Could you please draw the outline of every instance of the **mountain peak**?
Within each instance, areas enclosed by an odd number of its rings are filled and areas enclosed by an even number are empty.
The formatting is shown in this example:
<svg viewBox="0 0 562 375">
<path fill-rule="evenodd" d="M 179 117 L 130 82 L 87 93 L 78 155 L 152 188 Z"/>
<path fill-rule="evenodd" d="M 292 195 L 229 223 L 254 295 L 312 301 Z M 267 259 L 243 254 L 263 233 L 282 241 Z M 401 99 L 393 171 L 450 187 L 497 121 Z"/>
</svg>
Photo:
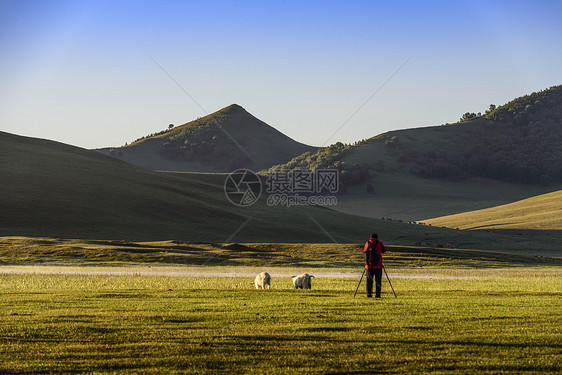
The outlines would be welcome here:
<svg viewBox="0 0 562 375">
<path fill-rule="evenodd" d="M 285 163 L 293 158 L 306 152 L 316 151 L 315 147 L 302 144 L 292 139 L 255 117 L 238 104 L 232 104 L 215 112 L 187 123 L 138 140 L 125 147 L 114 149 L 103 149 L 102 152 L 145 168 L 157 170 L 215 172 L 228 172 L 242 167 L 257 170 L 266 169 L 274 165 Z"/>
<path fill-rule="evenodd" d="M 234 114 L 247 112 L 244 108 L 237 104 L 232 104 L 224 108 L 219 112 L 221 112 L 225 114 Z"/>
</svg>

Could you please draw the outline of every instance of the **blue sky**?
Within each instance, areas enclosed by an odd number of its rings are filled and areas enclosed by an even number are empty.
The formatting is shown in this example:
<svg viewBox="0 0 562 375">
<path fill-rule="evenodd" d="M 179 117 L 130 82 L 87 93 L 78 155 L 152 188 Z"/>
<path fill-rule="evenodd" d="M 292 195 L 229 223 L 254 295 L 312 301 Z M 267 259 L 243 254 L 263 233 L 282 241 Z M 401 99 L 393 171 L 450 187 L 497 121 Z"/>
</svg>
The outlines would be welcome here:
<svg viewBox="0 0 562 375">
<path fill-rule="evenodd" d="M 123 145 L 137 138 L 166 128 L 171 123 L 179 125 L 237 102 L 249 112 L 300 142 L 322 146 L 362 104 L 366 105 L 329 141 L 353 142 L 391 130 L 456 122 L 464 112 L 484 112 L 490 104 L 500 105 L 516 97 L 562 83 L 562 1 L 133 1 L 75 0 L 71 1 L 0 0 L 0 131 L 51 139 L 87 148 Z M 194 103 L 152 60 L 156 60 L 199 104 Z"/>
</svg>

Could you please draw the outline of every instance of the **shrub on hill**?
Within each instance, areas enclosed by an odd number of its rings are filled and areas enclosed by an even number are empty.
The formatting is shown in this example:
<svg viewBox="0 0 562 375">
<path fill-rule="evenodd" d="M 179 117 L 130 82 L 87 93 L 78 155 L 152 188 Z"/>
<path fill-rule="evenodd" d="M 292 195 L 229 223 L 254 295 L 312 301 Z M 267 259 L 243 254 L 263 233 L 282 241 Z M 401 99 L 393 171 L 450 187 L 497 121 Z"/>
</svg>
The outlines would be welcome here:
<svg viewBox="0 0 562 375">
<path fill-rule="evenodd" d="M 353 146 L 338 142 L 320 150 L 315 153 L 308 152 L 294 158 L 286 164 L 275 165 L 269 169 L 259 172 L 265 174 L 277 171 L 306 170 L 313 171 L 319 169 L 337 169 L 340 174 L 340 193 L 345 193 L 347 188 L 365 181 L 369 178 L 369 170 L 366 168 L 355 163 L 348 163 L 341 161 L 345 154 L 352 150 Z"/>
<path fill-rule="evenodd" d="M 173 129 L 173 126 L 159 132 L 152 133 L 142 137 L 138 138 L 131 143 L 131 145 L 135 143 L 143 140 L 149 138 L 158 136 L 164 134 Z M 125 143 L 125 146 L 129 145 L 127 144 L 129 143 Z M 170 125 L 172 125 L 171 123 Z"/>
<path fill-rule="evenodd" d="M 234 142 L 227 137 L 218 127 L 187 127 L 169 137 L 160 153 L 171 160 L 184 161 L 195 161 L 212 163 L 219 161 L 228 161 L 230 168 L 235 169 L 243 165 L 247 165 L 251 162 L 247 157 Z"/>
</svg>

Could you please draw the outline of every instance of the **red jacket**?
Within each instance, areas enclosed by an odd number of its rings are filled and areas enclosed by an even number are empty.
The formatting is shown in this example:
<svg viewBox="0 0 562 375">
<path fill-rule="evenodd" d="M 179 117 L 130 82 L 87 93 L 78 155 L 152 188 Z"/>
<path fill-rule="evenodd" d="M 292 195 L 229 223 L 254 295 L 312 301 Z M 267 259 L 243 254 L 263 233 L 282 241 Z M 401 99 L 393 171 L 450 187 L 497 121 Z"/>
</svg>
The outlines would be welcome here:
<svg viewBox="0 0 562 375">
<path fill-rule="evenodd" d="M 364 247 L 364 251 L 366 259 L 365 258 L 366 263 L 365 268 L 368 269 L 379 269 L 383 267 L 382 258 L 382 253 L 386 252 L 386 249 L 383 243 L 377 240 L 371 240 L 367 241 Z M 375 248 L 374 254 L 369 254 L 368 250 L 370 246 Z"/>
</svg>

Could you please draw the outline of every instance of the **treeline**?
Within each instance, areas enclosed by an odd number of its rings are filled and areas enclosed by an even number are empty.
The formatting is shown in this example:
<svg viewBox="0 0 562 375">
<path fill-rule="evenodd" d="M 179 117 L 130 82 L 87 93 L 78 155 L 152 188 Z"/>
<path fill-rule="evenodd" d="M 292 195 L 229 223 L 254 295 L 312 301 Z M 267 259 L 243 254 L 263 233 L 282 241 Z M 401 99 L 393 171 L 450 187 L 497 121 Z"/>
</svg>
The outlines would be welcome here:
<svg viewBox="0 0 562 375">
<path fill-rule="evenodd" d="M 486 115 L 487 118 L 497 123 L 501 123 L 513 126 L 532 126 L 545 121 L 560 121 L 562 118 L 562 86 L 555 86 L 548 89 L 518 98 L 502 106 L 497 108 Z"/>
<path fill-rule="evenodd" d="M 467 149 L 458 162 L 458 166 L 471 174 L 486 177 L 491 177 L 510 182 L 549 185 L 556 183 L 562 183 L 562 122 L 552 120 L 545 120 L 538 124 L 520 125 L 516 128 L 506 127 L 505 133 L 492 139 L 483 139 Z"/>
<path fill-rule="evenodd" d="M 345 193 L 347 189 L 352 186 L 366 181 L 370 175 L 368 169 L 356 163 L 348 163 L 340 160 L 354 147 L 351 145 L 346 145 L 340 142 L 334 144 L 320 150 L 315 153 L 307 152 L 294 158 L 286 164 L 276 165 L 267 170 L 260 172 L 265 174 L 277 171 L 304 170 L 308 170 L 313 171 L 319 169 L 338 169 L 340 177 L 340 193 Z M 355 145 L 361 144 L 367 141 L 355 142 Z"/>
<path fill-rule="evenodd" d="M 510 182 L 548 185 L 562 182 L 562 86 L 558 86 L 517 99 L 497 108 L 491 107 L 484 117 L 490 120 L 493 126 L 491 132 L 486 132 L 480 137 L 467 139 L 459 153 L 451 154 L 444 151 L 423 151 L 406 149 L 397 141 L 388 143 L 387 146 L 397 149 L 400 155 L 400 161 L 412 163 L 412 172 L 425 177 L 440 178 L 453 178 L 471 176 L 489 177 Z"/>
<path fill-rule="evenodd" d="M 173 130 L 174 126 L 173 124 L 169 124 L 168 128 L 164 130 L 146 135 L 138 138 L 132 142 L 130 143 L 133 144 L 142 140 L 146 139 L 164 134 L 172 130 Z M 129 145 L 127 144 L 129 143 L 125 143 L 125 146 Z"/>
</svg>

